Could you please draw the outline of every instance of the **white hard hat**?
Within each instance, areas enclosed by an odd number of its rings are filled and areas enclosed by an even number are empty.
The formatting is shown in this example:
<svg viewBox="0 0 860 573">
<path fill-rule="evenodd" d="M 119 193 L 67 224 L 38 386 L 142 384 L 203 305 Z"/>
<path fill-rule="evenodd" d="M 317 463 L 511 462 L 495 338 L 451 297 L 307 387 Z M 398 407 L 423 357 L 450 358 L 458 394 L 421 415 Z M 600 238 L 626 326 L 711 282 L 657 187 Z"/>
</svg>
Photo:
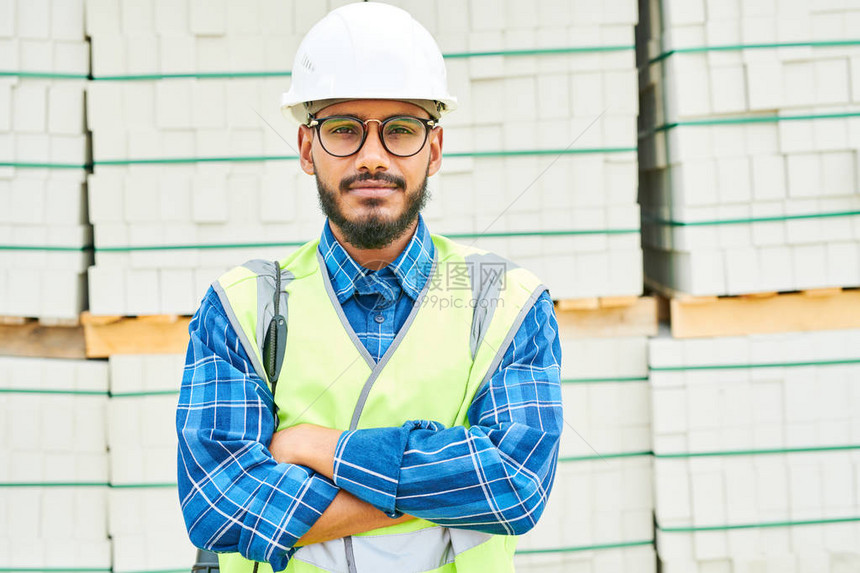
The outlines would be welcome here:
<svg viewBox="0 0 860 573">
<path fill-rule="evenodd" d="M 329 104 L 328 100 L 375 99 L 407 100 L 420 105 L 436 118 L 456 107 L 456 99 L 448 93 L 446 71 L 442 54 L 430 33 L 407 12 L 391 5 L 374 2 L 359 2 L 336 8 L 311 28 L 302 41 L 295 56 L 290 90 L 282 95 L 281 107 L 283 114 L 302 123 L 308 122 L 308 115 Z"/>
</svg>

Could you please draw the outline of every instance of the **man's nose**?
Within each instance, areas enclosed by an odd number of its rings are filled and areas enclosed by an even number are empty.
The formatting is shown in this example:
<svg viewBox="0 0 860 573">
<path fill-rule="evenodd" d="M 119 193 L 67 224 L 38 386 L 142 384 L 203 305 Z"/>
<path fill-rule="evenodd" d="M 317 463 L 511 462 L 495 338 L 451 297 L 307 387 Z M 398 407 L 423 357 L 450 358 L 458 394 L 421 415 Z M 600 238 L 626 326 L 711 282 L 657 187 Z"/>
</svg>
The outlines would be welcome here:
<svg viewBox="0 0 860 573">
<path fill-rule="evenodd" d="M 381 136 L 381 125 L 379 121 L 367 121 L 365 125 L 367 135 L 363 144 L 356 155 L 356 170 L 374 172 L 380 170 L 387 170 L 390 162 L 389 154 L 382 143 Z"/>
</svg>

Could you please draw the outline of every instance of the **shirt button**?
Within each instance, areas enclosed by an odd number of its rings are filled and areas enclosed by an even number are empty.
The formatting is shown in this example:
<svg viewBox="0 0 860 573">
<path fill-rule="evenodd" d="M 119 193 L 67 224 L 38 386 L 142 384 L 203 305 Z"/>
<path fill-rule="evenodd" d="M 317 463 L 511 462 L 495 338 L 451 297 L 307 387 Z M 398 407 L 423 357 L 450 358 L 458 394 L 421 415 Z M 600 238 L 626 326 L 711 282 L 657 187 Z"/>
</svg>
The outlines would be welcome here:
<svg viewBox="0 0 860 573">
<path fill-rule="evenodd" d="M 383 315 L 381 314 L 377 314 L 374 318 L 374 320 L 378 323 L 383 323 L 385 319 Z"/>
</svg>

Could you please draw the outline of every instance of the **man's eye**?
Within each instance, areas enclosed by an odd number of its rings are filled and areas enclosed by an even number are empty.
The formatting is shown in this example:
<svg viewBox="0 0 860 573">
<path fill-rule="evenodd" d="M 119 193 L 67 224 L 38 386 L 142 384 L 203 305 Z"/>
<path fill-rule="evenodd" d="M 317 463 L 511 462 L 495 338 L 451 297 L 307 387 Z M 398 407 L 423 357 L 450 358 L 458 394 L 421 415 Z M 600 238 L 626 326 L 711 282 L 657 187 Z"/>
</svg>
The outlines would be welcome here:
<svg viewBox="0 0 860 573">
<path fill-rule="evenodd" d="M 387 127 L 387 133 L 391 135 L 397 135 L 401 136 L 406 135 L 413 135 L 417 132 L 413 126 L 406 124 L 392 124 Z"/>
<path fill-rule="evenodd" d="M 333 134 L 338 134 L 347 135 L 356 133 L 356 129 L 351 126 L 335 126 L 331 128 L 330 127 L 329 132 Z"/>
</svg>

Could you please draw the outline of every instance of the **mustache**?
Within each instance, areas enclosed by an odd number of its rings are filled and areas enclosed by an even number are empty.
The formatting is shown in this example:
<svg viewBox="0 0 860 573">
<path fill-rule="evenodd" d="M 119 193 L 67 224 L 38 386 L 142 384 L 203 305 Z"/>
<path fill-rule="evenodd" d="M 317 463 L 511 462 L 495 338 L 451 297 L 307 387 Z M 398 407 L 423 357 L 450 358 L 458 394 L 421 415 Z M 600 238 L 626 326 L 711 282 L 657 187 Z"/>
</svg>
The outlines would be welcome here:
<svg viewBox="0 0 860 573">
<path fill-rule="evenodd" d="M 366 173 L 362 173 L 347 177 L 341 180 L 339 187 L 341 192 L 347 192 L 351 186 L 356 183 L 370 181 L 387 183 L 395 186 L 401 190 L 405 190 L 406 186 L 406 182 L 404 178 L 396 175 L 381 172 L 376 174 Z"/>
</svg>

